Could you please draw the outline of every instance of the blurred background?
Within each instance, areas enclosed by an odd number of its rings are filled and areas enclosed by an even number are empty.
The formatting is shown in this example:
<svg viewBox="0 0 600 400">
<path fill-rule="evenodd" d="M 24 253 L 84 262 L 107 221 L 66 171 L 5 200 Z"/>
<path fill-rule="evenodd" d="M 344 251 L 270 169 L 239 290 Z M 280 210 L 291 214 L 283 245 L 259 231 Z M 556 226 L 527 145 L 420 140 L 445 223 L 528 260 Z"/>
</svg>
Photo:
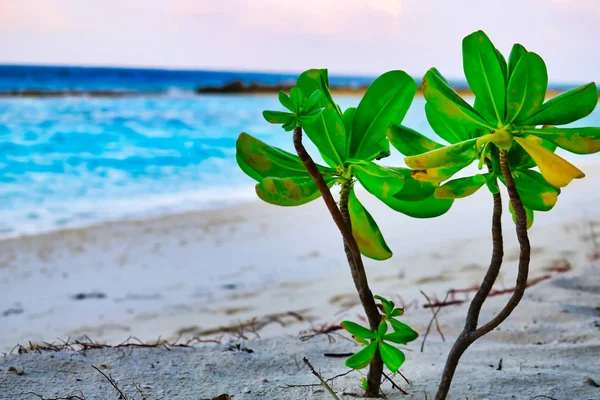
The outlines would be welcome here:
<svg viewBox="0 0 600 400">
<path fill-rule="evenodd" d="M 543 56 L 548 66 L 551 85 L 558 90 L 600 79 L 597 39 L 600 35 L 600 3 L 595 0 L 511 0 L 502 2 L 410 0 L 308 0 L 303 2 L 266 0 L 143 0 L 107 0 L 99 3 L 73 0 L 0 0 L 0 231 L 0 235 L 9 236 L 93 224 L 104 221 L 176 212 L 253 199 L 252 182 L 239 171 L 234 160 L 234 142 L 242 130 L 281 147 L 290 148 L 287 134 L 262 120 L 261 110 L 279 108 L 274 95 L 193 94 L 196 89 L 239 80 L 247 84 L 291 84 L 303 69 L 327 67 L 334 85 L 353 88 L 366 86 L 374 77 L 390 69 L 403 69 L 418 79 L 433 65 L 457 85 L 465 86 L 461 62 L 461 38 L 482 27 L 506 55 L 517 41 Z M 427 132 L 421 101 L 417 99 L 406 125 Z M 343 106 L 358 104 L 358 95 L 337 98 Z"/>
<path fill-rule="evenodd" d="M 600 2 L 596 0 L 509 0 L 492 2 L 475 0 L 100 0 L 0 0 L 0 313 L 0 348 L 22 342 L 88 334 L 95 339 L 119 341 L 131 333 L 149 339 L 249 318 L 258 314 L 299 308 L 297 295 L 282 293 L 310 277 L 344 276 L 350 284 L 339 239 L 320 202 L 292 212 L 259 203 L 254 192 L 254 182 L 240 171 L 235 160 L 235 140 L 243 130 L 281 149 L 293 150 L 289 134 L 262 119 L 264 109 L 280 109 L 275 89 L 292 85 L 301 71 L 310 68 L 328 68 L 336 100 L 343 108 L 357 105 L 365 88 L 378 75 L 392 69 L 405 70 L 418 81 L 434 65 L 458 88 L 467 88 L 462 71 L 461 40 L 470 33 L 482 28 L 506 57 L 515 41 L 545 58 L 553 93 L 600 79 Z M 375 205 L 372 210 L 393 249 L 417 252 L 428 246 L 432 230 L 437 232 L 435 245 L 455 239 L 462 211 L 472 219 L 461 238 L 480 236 L 486 243 L 478 246 L 486 260 L 489 209 L 476 207 L 477 199 L 465 201 L 440 221 L 415 221 Z M 424 100 L 417 95 L 404 124 L 431 136 L 423 111 Z M 583 216 L 584 191 L 560 201 L 555 215 Z M 396 258 L 375 265 L 408 277 L 416 259 L 400 261 Z M 315 223 L 309 240 L 289 232 L 295 223 Z M 257 295 L 255 289 L 287 283 L 279 297 Z M 326 302 L 332 286 L 315 287 L 315 303 Z M 600 126 L 598 110 L 579 124 Z M 232 290 L 238 290 L 225 307 L 214 303 Z M 402 166 L 402 158 L 395 152 L 383 162 Z M 592 163 L 595 157 L 576 157 L 578 165 Z M 411 224 L 410 236 L 402 233 L 397 224 Z M 540 213 L 540 225 L 554 221 Z M 468 264 L 480 252 L 459 261 Z M 243 302 L 255 295 L 253 306 Z"/>
</svg>

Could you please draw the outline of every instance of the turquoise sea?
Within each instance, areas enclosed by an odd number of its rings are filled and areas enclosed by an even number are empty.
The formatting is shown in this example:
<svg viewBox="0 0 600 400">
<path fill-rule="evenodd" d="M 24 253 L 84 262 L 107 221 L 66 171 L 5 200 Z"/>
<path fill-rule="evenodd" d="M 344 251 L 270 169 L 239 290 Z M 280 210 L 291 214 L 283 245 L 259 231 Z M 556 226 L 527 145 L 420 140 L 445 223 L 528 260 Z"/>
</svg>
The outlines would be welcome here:
<svg viewBox="0 0 600 400">
<path fill-rule="evenodd" d="M 194 95 L 195 86 L 221 84 L 238 78 L 250 82 L 272 83 L 295 79 L 294 75 L 248 74 L 243 73 L 188 71 L 178 76 L 177 71 L 30 67 L 0 67 L 0 91 L 19 90 L 136 90 L 137 96 L 96 98 L 80 97 L 33 98 L 0 97 L 0 236 L 12 236 L 94 224 L 122 219 L 143 218 L 238 203 L 255 199 L 253 182 L 239 170 L 235 161 L 235 141 L 240 132 L 245 131 L 271 144 L 292 151 L 290 134 L 264 121 L 260 112 L 266 109 L 280 109 L 275 95 Z M 405 120 L 407 126 L 430 134 L 423 113 L 423 99 L 416 98 Z M 345 85 L 363 85 L 371 80 L 364 77 L 332 77 L 332 81 Z M 359 97 L 341 96 L 336 99 L 343 108 L 358 104 Z M 600 125 L 600 110 L 581 123 Z M 401 157 L 396 154 L 385 161 L 401 165 Z"/>
</svg>

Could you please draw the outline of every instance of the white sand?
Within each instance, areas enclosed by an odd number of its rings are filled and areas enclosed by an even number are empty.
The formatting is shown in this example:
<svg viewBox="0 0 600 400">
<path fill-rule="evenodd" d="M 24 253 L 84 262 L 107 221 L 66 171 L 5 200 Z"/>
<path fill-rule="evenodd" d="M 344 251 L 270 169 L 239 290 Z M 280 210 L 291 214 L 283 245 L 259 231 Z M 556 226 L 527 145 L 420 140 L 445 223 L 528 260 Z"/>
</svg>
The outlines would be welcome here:
<svg viewBox="0 0 600 400">
<path fill-rule="evenodd" d="M 246 344 L 251 348 L 264 350 L 252 354 L 224 352 L 222 346 L 190 350 L 137 350 L 123 358 L 122 352 L 107 350 L 88 352 L 86 357 L 76 353 L 11 356 L 1 362 L 0 398 L 9 392 L 13 398 L 27 387 L 47 397 L 62 395 L 79 385 L 88 398 L 115 398 L 89 364 L 106 362 L 125 385 L 131 380 L 156 387 L 150 398 L 200 398 L 228 390 L 239 398 L 327 398 L 326 394 L 311 395 L 307 389 L 276 389 L 283 383 L 315 383 L 313 376 L 297 369 L 292 354 L 299 360 L 304 354 L 328 377 L 344 371 L 343 360 L 319 357 L 323 351 L 353 351 L 353 344 L 341 339 L 332 345 L 317 339 L 304 344 L 295 338 L 301 330 L 361 315 L 339 237 L 320 199 L 306 206 L 286 209 L 259 203 L 217 211 L 192 213 L 140 222 L 123 222 L 96 227 L 0 241 L 0 313 L 10 309 L 16 311 L 0 317 L 0 349 L 8 351 L 18 343 L 75 339 L 87 334 L 96 341 L 117 344 L 131 335 L 147 342 L 161 338 L 185 340 L 211 329 L 265 316 L 293 311 L 306 318 L 301 323 L 288 315 L 286 328 L 274 322 L 259 332 L 262 337 L 279 337 Z M 600 318 L 600 285 L 587 257 L 592 251 L 590 224 L 600 232 L 599 191 L 600 167 L 586 166 L 587 178 L 566 188 L 553 212 L 536 214 L 536 223 L 530 232 L 533 251 L 530 277 L 543 276 L 556 260 L 567 260 L 574 270 L 533 287 L 517 311 L 499 330 L 472 347 L 459 370 L 454 390 L 464 398 L 524 398 L 543 393 L 559 399 L 600 399 L 600 390 L 582 382 L 587 375 L 599 382 Z M 410 305 L 404 319 L 423 333 L 430 316 L 419 290 L 441 299 L 449 288 L 464 288 L 479 284 L 490 258 L 491 196 L 483 190 L 475 196 L 457 202 L 446 216 L 431 220 L 415 220 L 393 212 L 365 193 L 361 196 L 379 224 L 395 256 L 386 262 L 365 261 L 373 291 Z M 425 353 L 419 355 L 416 343 L 403 370 L 415 383 L 409 390 L 417 398 L 424 398 L 424 389 L 432 397 L 449 346 L 432 333 Z M 505 212 L 505 261 L 497 288 L 513 287 L 518 251 L 509 212 Z M 446 308 L 439 316 L 450 343 L 464 323 L 466 305 Z M 154 357 L 164 365 L 171 362 L 183 366 L 156 374 L 146 367 Z M 506 301 L 507 296 L 497 296 L 485 305 L 483 320 Z M 335 386 L 357 392 L 357 377 L 340 379 Z M 103 293 L 105 298 L 74 300 L 77 293 Z M 26 376 L 5 372 L 12 365 L 25 368 Z M 505 361 L 503 372 L 489 368 L 501 358 Z M 58 369 L 78 372 L 67 380 Z M 270 380 L 262 386 L 253 383 L 264 376 Z M 241 395 L 244 387 L 256 387 L 251 394 Z M 207 371 L 212 362 L 219 373 Z M 181 384 L 173 376 L 186 376 Z"/>
</svg>

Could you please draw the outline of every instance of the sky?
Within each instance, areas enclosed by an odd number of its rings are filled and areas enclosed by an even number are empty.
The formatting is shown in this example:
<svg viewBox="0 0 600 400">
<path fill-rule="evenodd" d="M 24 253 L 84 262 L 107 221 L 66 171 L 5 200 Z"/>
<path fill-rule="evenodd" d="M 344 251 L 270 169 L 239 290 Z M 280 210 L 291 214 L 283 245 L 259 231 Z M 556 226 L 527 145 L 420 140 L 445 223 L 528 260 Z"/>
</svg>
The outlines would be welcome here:
<svg viewBox="0 0 600 400">
<path fill-rule="evenodd" d="M 448 78 L 462 79 L 461 39 L 477 29 L 483 29 L 506 56 L 516 41 L 545 58 L 552 82 L 600 81 L 600 0 L 229 0 L 0 0 L 0 63 L 70 65 L 151 67 L 287 72 L 295 72 L 310 68 L 325 67 L 333 74 L 376 75 L 391 69 L 402 69 L 414 76 L 421 76 L 434 65 Z"/>
</svg>

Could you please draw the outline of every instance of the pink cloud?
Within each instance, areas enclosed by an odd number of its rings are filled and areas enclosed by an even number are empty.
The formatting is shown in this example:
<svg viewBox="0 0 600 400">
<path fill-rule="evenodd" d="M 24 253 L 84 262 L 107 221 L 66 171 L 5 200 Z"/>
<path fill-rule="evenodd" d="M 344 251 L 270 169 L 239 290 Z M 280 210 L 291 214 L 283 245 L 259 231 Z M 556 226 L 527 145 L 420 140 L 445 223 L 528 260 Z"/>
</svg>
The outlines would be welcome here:
<svg viewBox="0 0 600 400">
<path fill-rule="evenodd" d="M 62 32 L 67 31 L 72 28 L 73 20 L 61 7 L 56 5 L 57 1 L 45 0 L 4 0 L 0 2 L 0 32 L 28 32 L 47 33 Z"/>
<path fill-rule="evenodd" d="M 202 17 L 227 16 L 229 24 L 245 28 L 257 33 L 321 35 L 333 35 L 356 30 L 352 24 L 358 20 L 368 21 L 373 20 L 367 28 L 371 28 L 375 34 L 389 26 L 391 22 L 396 22 L 402 15 L 404 0 L 304 0 L 300 2 L 281 0 L 241 0 L 225 2 L 214 1 L 208 2 L 201 2 L 190 0 L 175 0 L 171 3 L 170 11 L 173 15 L 188 17 Z M 377 17 L 377 24 L 372 17 Z"/>
</svg>

